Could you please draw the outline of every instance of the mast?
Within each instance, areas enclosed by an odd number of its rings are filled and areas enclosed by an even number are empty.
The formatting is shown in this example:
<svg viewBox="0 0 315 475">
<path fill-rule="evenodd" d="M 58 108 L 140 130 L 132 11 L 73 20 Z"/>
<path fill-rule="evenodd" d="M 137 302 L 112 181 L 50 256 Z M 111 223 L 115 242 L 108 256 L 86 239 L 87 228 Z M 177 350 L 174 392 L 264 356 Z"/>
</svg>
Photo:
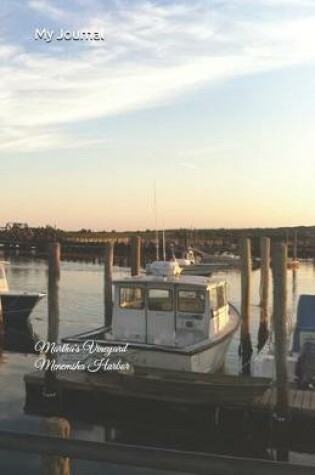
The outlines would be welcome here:
<svg viewBox="0 0 315 475">
<path fill-rule="evenodd" d="M 159 261 L 159 240 L 157 222 L 158 222 L 157 211 L 157 199 L 156 186 L 156 182 L 154 182 L 154 201 L 155 219 L 155 225 L 156 243 L 156 260 Z"/>
<path fill-rule="evenodd" d="M 163 246 L 163 261 L 166 261 L 166 254 L 165 239 L 165 232 L 164 227 L 162 232 Z"/>
</svg>

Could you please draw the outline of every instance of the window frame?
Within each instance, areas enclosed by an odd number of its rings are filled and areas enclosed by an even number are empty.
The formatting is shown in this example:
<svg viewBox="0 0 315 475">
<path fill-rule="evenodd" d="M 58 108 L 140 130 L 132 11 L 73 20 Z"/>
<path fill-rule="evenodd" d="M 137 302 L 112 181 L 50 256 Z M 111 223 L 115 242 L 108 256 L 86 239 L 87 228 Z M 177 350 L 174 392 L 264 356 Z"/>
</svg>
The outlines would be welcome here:
<svg viewBox="0 0 315 475">
<path fill-rule="evenodd" d="M 134 310 L 136 311 L 145 310 L 145 288 L 141 286 L 133 285 L 122 285 L 124 286 L 119 286 L 119 309 L 124 310 Z M 123 289 L 133 289 L 134 291 L 139 290 L 141 291 L 141 297 L 142 303 L 141 307 L 137 308 L 137 307 L 126 306 L 122 306 L 122 302 L 121 293 Z"/>
<path fill-rule="evenodd" d="M 206 292 L 205 290 L 197 289 L 189 289 L 179 288 L 177 294 L 177 306 L 178 312 L 182 313 L 191 314 L 198 314 L 198 316 L 200 316 L 205 313 L 206 307 Z M 195 292 L 197 296 L 198 293 L 202 295 L 203 295 L 204 298 L 202 304 L 203 302 L 203 309 L 201 310 L 196 309 L 192 310 L 182 309 L 180 306 L 180 293 L 183 292 Z"/>
<path fill-rule="evenodd" d="M 173 312 L 175 307 L 174 302 L 174 290 L 169 288 L 153 287 L 148 287 L 147 292 L 147 311 L 166 312 Z M 150 290 L 159 291 L 165 291 L 169 293 L 169 298 L 164 300 L 169 300 L 170 304 L 170 308 L 166 309 L 159 309 L 151 308 L 150 305 Z"/>
</svg>

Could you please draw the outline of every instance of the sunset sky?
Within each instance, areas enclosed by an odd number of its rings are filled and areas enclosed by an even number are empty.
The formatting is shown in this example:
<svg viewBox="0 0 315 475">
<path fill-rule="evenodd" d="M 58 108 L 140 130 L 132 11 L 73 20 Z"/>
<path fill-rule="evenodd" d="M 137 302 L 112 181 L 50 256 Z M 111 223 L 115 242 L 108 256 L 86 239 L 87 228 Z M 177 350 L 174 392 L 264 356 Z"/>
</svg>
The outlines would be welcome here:
<svg viewBox="0 0 315 475">
<path fill-rule="evenodd" d="M 8 221 L 26 222 L 32 226 L 51 224 L 66 229 L 138 230 L 155 227 L 154 206 L 154 190 L 156 186 L 158 222 L 159 228 L 192 227 L 251 227 L 305 225 L 315 225 L 315 2 L 311 0 L 191 0 L 187 1 L 103 0 L 1 0 L 0 47 L 0 167 L 2 197 L 0 211 L 0 227 Z M 102 32 L 106 41 L 35 41 L 35 28 L 53 30 L 59 34 L 60 29 Z"/>
</svg>

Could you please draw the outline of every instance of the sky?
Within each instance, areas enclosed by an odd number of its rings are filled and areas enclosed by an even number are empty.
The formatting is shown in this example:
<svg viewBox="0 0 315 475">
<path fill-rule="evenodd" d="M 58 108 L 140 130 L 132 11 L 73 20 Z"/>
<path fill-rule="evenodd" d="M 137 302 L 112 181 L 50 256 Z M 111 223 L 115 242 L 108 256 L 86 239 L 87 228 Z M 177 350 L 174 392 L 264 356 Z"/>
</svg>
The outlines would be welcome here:
<svg viewBox="0 0 315 475">
<path fill-rule="evenodd" d="M 135 230 L 161 228 L 230 228 L 314 225 L 315 191 L 315 0 L 152 0 L 1 0 L 0 21 L 0 169 L 2 196 L 0 211 L 0 227 L 11 221 L 26 222 L 31 226 L 55 225 L 62 229 Z M 101 41 L 55 40 L 61 31 L 97 32 L 105 38 Z M 53 40 L 35 39 L 37 30 L 55 31 Z"/>
</svg>

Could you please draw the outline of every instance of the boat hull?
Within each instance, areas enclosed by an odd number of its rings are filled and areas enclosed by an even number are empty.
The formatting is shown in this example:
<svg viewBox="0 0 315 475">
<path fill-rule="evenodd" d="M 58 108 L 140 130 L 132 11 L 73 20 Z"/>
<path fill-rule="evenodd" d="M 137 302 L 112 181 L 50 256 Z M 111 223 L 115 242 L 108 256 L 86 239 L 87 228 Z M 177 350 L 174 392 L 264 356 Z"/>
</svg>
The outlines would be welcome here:
<svg viewBox="0 0 315 475">
<path fill-rule="evenodd" d="M 189 346 L 183 347 L 155 345 L 145 343 L 131 342 L 124 340 L 116 340 L 112 338 L 110 332 L 106 332 L 104 328 L 91 332 L 80 334 L 73 337 L 65 338 L 61 341 L 68 343 L 80 343 L 83 347 L 84 341 L 94 342 L 94 344 L 103 347 L 109 346 L 114 347 L 128 345 L 128 351 L 121 359 L 128 362 L 135 367 L 143 367 L 202 373 L 215 372 L 223 366 L 226 353 L 228 349 L 234 334 L 238 327 L 240 322 L 240 317 L 238 311 L 230 304 L 229 321 L 225 328 L 211 341 L 206 339 Z M 80 357 L 86 360 L 88 356 L 88 351 Z M 95 361 L 100 356 L 94 356 Z M 89 359 L 91 365 L 92 356 Z"/>
<path fill-rule="evenodd" d="M 221 341 L 209 347 L 192 354 L 178 353 L 171 353 L 156 349 L 138 349 L 129 357 L 127 357 L 128 361 L 136 366 L 145 367 L 158 368 L 181 371 L 206 373 L 204 372 L 215 372 L 223 366 L 226 353 L 229 347 L 233 335 L 229 334 Z"/>
<path fill-rule="evenodd" d="M 23 328 L 27 325 L 28 319 L 36 304 L 46 295 L 42 293 L 13 293 L 9 292 L 7 293 L 1 293 L 0 295 L 5 329 L 14 328 Z"/>
</svg>

